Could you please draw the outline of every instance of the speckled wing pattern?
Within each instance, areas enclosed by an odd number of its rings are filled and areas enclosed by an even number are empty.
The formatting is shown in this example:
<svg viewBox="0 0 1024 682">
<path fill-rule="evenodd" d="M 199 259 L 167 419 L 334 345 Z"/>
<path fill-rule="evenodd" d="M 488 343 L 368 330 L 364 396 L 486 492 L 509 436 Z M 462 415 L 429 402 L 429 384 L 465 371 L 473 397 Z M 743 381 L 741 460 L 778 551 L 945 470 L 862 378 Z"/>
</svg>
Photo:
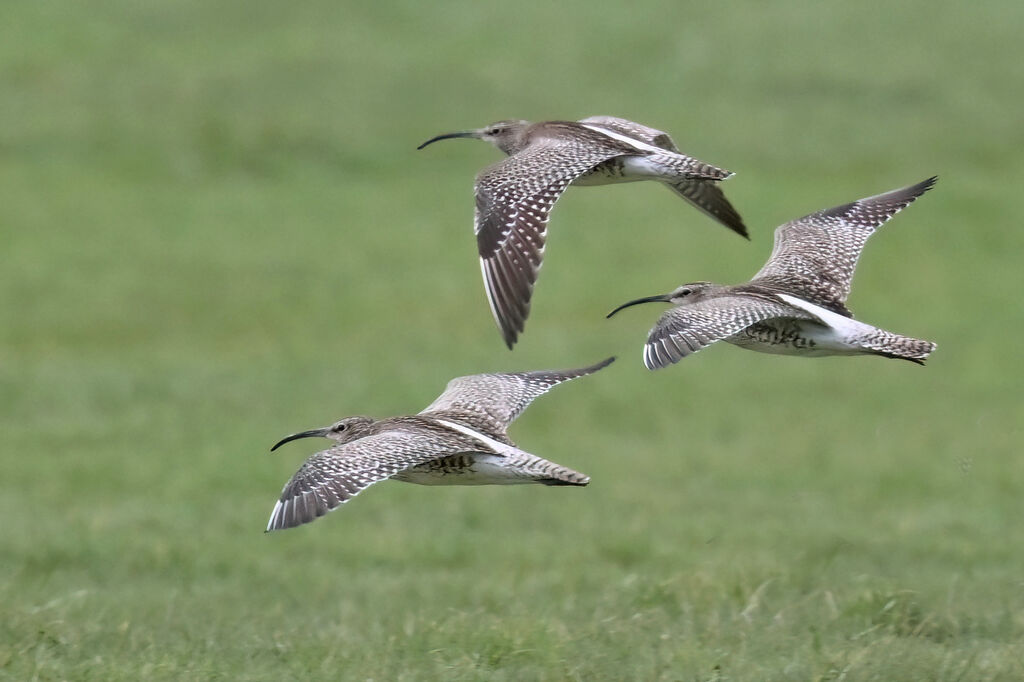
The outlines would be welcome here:
<svg viewBox="0 0 1024 682">
<path fill-rule="evenodd" d="M 314 454 L 304 463 L 285 486 L 268 522 L 267 531 L 285 529 L 310 522 L 343 504 L 369 486 L 406 469 L 443 457 L 466 451 L 465 440 L 459 437 L 439 438 L 437 433 L 405 424 L 398 428 L 351 441 Z M 486 449 L 481 445 L 473 449 Z"/>
<path fill-rule="evenodd" d="M 436 412 L 454 412 L 483 413 L 503 430 L 525 410 L 532 401 L 560 383 L 596 372 L 614 362 L 613 357 L 588 367 L 569 370 L 548 370 L 518 373 L 482 374 L 460 377 L 451 380 L 442 394 L 419 414 L 428 416 Z"/>
<path fill-rule="evenodd" d="M 633 150 L 624 144 L 596 133 L 584 136 L 556 136 L 541 138 L 522 151 L 482 171 L 476 178 L 475 232 L 487 296 L 494 318 L 509 348 L 513 346 L 522 331 L 530 309 L 530 301 L 545 249 L 547 223 L 553 205 L 572 181 L 601 162 Z"/>
<path fill-rule="evenodd" d="M 768 297 L 746 294 L 735 294 L 701 300 L 672 308 L 664 313 L 650 332 L 643 353 L 643 360 L 646 367 L 652 370 L 667 367 L 717 341 L 722 340 L 758 322 L 777 317 L 812 317 L 780 301 L 775 301 Z"/>
<path fill-rule="evenodd" d="M 748 231 L 740 215 L 728 200 L 715 180 L 695 177 L 690 177 L 665 185 L 693 206 L 715 220 L 743 236 L 748 238 Z M 611 116 L 591 116 L 579 122 L 601 126 L 638 139 L 647 144 L 658 147 L 677 154 L 682 154 L 668 133 L 631 121 Z"/>
<path fill-rule="evenodd" d="M 938 178 L 932 177 L 918 184 L 814 213 L 778 227 L 775 232 L 773 253 L 750 283 L 776 290 L 791 293 L 843 315 L 851 316 L 844 303 L 849 295 L 854 271 L 861 252 L 867 240 L 875 230 L 933 186 Z"/>
</svg>

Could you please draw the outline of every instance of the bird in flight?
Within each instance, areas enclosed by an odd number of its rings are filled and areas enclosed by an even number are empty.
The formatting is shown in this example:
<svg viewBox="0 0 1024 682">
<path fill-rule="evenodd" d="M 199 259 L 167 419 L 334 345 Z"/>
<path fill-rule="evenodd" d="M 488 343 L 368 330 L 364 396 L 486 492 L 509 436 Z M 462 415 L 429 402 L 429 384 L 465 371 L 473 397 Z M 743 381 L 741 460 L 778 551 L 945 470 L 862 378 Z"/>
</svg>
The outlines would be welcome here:
<svg viewBox="0 0 1024 682">
<path fill-rule="evenodd" d="M 666 294 L 636 299 L 614 309 L 608 317 L 627 307 L 645 302 L 667 302 L 675 306 L 664 313 L 650 332 L 642 355 L 645 366 L 652 370 L 663 368 L 719 340 L 754 351 L 803 356 L 871 354 L 923 363 L 936 346 L 933 342 L 898 335 L 855 320 L 846 305 L 855 268 L 865 243 L 875 230 L 933 186 L 938 178 L 932 177 L 918 184 L 820 211 L 777 227 L 771 258 L 748 283 L 729 286 L 700 282 L 685 284 Z"/>
<path fill-rule="evenodd" d="M 325 437 L 336 441 L 336 445 L 310 456 L 285 486 L 268 522 L 267 531 L 284 529 L 308 523 L 333 510 L 374 483 L 389 479 L 425 485 L 472 485 L 537 483 L 552 486 L 586 486 L 590 479 L 585 475 L 520 449 L 507 437 L 507 428 L 532 401 L 560 383 L 598 371 L 615 360 L 610 358 L 594 365 L 574 370 L 483 374 L 454 378 L 435 401 L 418 414 L 381 419 L 359 416 L 344 418 L 327 427 L 300 432 L 280 440 L 271 450 L 291 441 L 309 437 Z"/>
<path fill-rule="evenodd" d="M 530 310 L 530 301 L 546 245 L 547 223 L 553 205 L 569 185 L 598 185 L 656 179 L 701 211 L 746 238 L 746 225 L 716 184 L 733 174 L 681 153 L 668 133 L 617 117 L 595 116 L 577 121 L 550 121 L 534 123 L 520 120 L 498 121 L 482 128 L 438 135 L 418 146 L 419 150 L 440 139 L 473 138 L 489 141 L 509 156 L 478 173 L 475 184 L 475 229 L 482 272 L 490 308 L 507 346 L 511 349 L 522 332 Z"/>
</svg>

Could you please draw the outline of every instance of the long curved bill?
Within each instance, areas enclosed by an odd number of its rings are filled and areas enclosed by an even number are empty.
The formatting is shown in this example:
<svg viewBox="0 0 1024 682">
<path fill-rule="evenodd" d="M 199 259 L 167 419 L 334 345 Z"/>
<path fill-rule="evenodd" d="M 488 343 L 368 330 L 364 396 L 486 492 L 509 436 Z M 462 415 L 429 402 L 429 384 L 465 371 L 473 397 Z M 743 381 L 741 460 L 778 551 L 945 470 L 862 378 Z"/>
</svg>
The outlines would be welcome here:
<svg viewBox="0 0 1024 682">
<path fill-rule="evenodd" d="M 438 135 L 428 140 L 417 147 L 417 150 L 421 150 L 434 142 L 445 139 L 460 138 L 480 138 L 480 131 L 476 130 L 468 130 Z"/>
<path fill-rule="evenodd" d="M 627 302 L 619 306 L 606 315 L 606 319 L 611 317 L 621 310 L 628 307 L 639 304 L 653 302 L 670 302 L 670 298 L 666 293 L 661 295 L 651 296 L 637 299 Z"/>
<path fill-rule="evenodd" d="M 272 447 L 271 451 L 275 450 L 279 447 L 289 442 L 303 438 L 316 437 L 326 437 L 329 428 L 320 428 L 305 431 L 293 434 L 286 437 L 281 440 Z"/>
</svg>

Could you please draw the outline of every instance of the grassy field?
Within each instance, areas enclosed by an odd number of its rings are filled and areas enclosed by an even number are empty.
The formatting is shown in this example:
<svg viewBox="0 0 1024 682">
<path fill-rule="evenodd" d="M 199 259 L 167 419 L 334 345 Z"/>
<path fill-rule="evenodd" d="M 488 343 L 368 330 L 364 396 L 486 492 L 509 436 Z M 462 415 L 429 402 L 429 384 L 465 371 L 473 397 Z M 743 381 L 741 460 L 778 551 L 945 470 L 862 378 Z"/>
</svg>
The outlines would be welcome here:
<svg viewBox="0 0 1024 682">
<path fill-rule="evenodd" d="M 1024 407 L 1021 205 L 1024 5 L 1007 2 L 594 4 L 377 3 L 102 0 L 94 3 L 11 2 L 0 15 L 0 680 L 1018 680 L 1024 678 L 1024 468 L 1020 452 Z M 762 355 L 721 344 L 660 373 L 646 372 L 639 354 L 656 305 L 602 318 L 616 304 L 702 278 L 731 283 L 748 278 L 769 254 L 773 226 L 811 211 L 919 181 L 937 173 L 939 185 L 870 241 L 855 282 L 851 306 L 864 321 L 939 343 L 928 368 L 877 358 L 799 359 Z M 616 114 L 671 131 L 682 150 L 737 172 L 724 186 L 752 230 L 751 244 L 730 234 L 651 183 L 569 191 L 557 208 L 531 319 L 516 351 L 506 351 L 487 311 L 471 232 L 472 176 L 501 155 L 481 142 L 453 141 L 414 151 L 431 135 L 508 118 L 577 118 Z M 418 411 L 457 374 L 587 365 L 613 353 L 617 364 L 541 398 L 511 431 L 520 446 L 593 476 L 589 489 L 531 487 L 429 488 L 385 482 L 311 527 L 267 535 L 261 532 L 281 486 L 317 444 L 308 440 L 268 455 L 278 437 L 352 414 L 390 415 Z"/>
</svg>

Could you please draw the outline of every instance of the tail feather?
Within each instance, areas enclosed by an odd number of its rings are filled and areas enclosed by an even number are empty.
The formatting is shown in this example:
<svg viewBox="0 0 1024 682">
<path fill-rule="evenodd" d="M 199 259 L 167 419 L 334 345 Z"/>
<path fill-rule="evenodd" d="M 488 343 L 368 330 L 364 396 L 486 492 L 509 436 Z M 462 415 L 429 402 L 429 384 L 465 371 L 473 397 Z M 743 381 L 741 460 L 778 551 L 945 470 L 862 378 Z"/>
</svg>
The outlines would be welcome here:
<svg viewBox="0 0 1024 682">
<path fill-rule="evenodd" d="M 582 481 L 573 481 L 554 478 L 550 478 L 538 479 L 538 483 L 549 486 L 585 486 L 589 484 L 589 478 L 584 476 Z"/>
<path fill-rule="evenodd" d="M 870 353 L 893 358 L 909 360 L 923 365 L 929 354 L 935 350 L 936 344 L 929 341 L 899 335 L 838 314 L 832 311 L 789 294 L 776 294 L 780 299 L 811 315 L 823 324 L 830 327 L 846 340 L 851 350 L 863 349 Z"/>
<path fill-rule="evenodd" d="M 667 171 L 688 177 L 719 181 L 726 179 L 733 175 L 732 172 L 683 154 L 657 153 L 645 157 L 646 161 Z"/>
<path fill-rule="evenodd" d="M 548 485 L 563 485 L 586 486 L 590 481 L 590 477 L 584 474 L 524 451 L 516 449 L 516 453 L 510 453 L 505 456 L 512 460 L 511 464 L 520 471 L 525 473 L 536 482 Z"/>
<path fill-rule="evenodd" d="M 584 474 L 568 468 L 543 460 L 542 459 L 540 463 L 544 465 L 541 470 L 543 474 L 536 479 L 536 481 L 545 485 L 564 486 L 584 486 L 588 485 L 590 481 L 590 477 Z"/>
<path fill-rule="evenodd" d="M 892 358 L 908 360 L 923 365 L 928 356 L 935 350 L 936 344 L 929 341 L 899 335 L 876 328 L 871 335 L 858 340 L 862 346 L 877 354 Z"/>
</svg>

